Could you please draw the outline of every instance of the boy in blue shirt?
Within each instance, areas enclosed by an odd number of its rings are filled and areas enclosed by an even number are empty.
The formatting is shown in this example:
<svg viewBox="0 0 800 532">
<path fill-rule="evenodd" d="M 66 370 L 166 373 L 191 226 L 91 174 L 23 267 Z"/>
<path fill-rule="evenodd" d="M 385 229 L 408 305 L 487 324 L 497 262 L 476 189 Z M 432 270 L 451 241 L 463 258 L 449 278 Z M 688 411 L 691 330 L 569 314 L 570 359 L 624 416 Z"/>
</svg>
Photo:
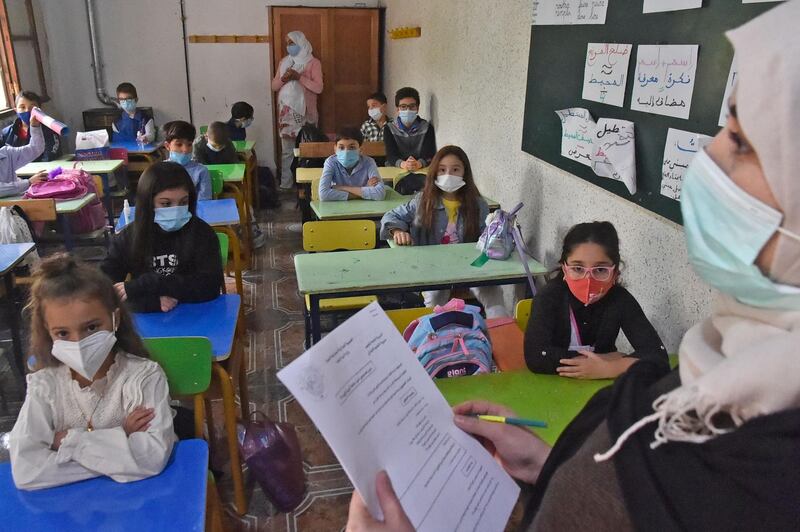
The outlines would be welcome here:
<svg viewBox="0 0 800 532">
<path fill-rule="evenodd" d="M 363 138 L 360 131 L 355 128 L 346 127 L 341 129 L 337 134 L 335 147 L 336 153 L 325 160 L 321 179 L 319 183 L 319 196 L 321 201 L 341 201 L 353 198 L 359 198 L 371 200 L 383 200 L 385 196 L 385 189 L 376 164 L 372 158 L 360 154 L 360 148 Z"/>
<path fill-rule="evenodd" d="M 166 123 L 163 127 L 163 131 L 165 139 L 164 146 L 169 152 L 168 160 L 182 165 L 189 174 L 196 188 L 198 200 L 205 200 L 212 199 L 212 187 L 209 169 L 197 162 L 192 160 L 192 151 L 196 130 L 193 125 L 181 120 Z"/>
<path fill-rule="evenodd" d="M 120 142 L 140 142 L 146 145 L 155 141 L 155 131 L 154 120 L 148 117 L 141 111 L 137 111 L 136 107 L 138 100 L 137 90 L 134 85 L 128 82 L 119 84 L 116 91 L 119 105 L 122 110 L 120 118 L 112 124 L 112 140 Z"/>
</svg>

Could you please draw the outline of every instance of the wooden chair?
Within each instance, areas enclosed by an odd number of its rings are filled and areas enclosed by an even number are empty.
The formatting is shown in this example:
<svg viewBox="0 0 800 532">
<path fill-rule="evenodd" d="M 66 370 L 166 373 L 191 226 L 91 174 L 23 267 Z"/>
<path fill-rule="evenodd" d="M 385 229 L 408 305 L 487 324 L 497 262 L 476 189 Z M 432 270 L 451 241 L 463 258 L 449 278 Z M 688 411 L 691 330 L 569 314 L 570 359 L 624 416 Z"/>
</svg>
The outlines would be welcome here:
<svg viewBox="0 0 800 532">
<path fill-rule="evenodd" d="M 335 153 L 334 142 L 308 142 L 308 143 L 299 143 L 299 158 L 326 158 Z"/>
<path fill-rule="evenodd" d="M 532 310 L 533 299 L 524 299 L 518 301 L 515 307 L 514 317 L 518 325 L 524 333 L 526 330 Z"/>
<path fill-rule="evenodd" d="M 303 249 L 308 252 L 327 252 L 347 250 L 359 250 L 374 249 L 376 245 L 376 230 L 375 223 L 370 220 L 338 220 L 334 221 L 325 221 L 307 222 L 303 224 Z M 320 300 L 320 312 L 340 312 L 360 309 L 377 300 L 375 295 L 336 298 L 328 298 Z M 306 295 L 304 313 L 306 329 L 306 343 L 310 346 L 310 299 Z"/>
</svg>

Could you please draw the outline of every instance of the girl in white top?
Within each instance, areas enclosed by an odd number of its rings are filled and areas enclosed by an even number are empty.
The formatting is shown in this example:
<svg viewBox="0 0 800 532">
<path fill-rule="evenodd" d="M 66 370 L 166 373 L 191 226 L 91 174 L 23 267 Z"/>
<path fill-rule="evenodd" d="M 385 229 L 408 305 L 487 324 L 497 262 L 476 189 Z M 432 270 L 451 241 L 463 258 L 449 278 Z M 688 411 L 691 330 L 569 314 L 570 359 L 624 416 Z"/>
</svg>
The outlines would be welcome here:
<svg viewBox="0 0 800 532">
<path fill-rule="evenodd" d="M 129 482 L 157 475 L 165 467 L 175 441 L 166 376 L 160 366 L 147 358 L 147 353 L 133 326 L 132 318 L 122 304 L 110 280 L 98 270 L 61 253 L 42 262 L 36 274 L 28 307 L 31 321 L 31 351 L 37 358 L 39 369 L 27 377 L 27 396 L 11 435 L 10 450 L 13 477 L 17 488 L 31 490 L 55 486 L 104 475 L 120 482 Z"/>
</svg>

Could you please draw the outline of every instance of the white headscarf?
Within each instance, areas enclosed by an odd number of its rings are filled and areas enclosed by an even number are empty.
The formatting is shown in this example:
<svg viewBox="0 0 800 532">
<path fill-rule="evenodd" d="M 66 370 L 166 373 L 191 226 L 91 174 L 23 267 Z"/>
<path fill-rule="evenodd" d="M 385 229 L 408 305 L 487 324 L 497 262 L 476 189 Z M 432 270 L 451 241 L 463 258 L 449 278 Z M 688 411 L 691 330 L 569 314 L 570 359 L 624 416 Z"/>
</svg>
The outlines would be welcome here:
<svg viewBox="0 0 800 532">
<path fill-rule="evenodd" d="M 659 422 L 651 448 L 670 441 L 701 443 L 734 430 L 750 419 L 800 407 L 800 312 L 749 307 L 723 295 L 714 308 L 712 317 L 687 331 L 679 349 L 681 386 L 657 399 L 653 405 L 654 413 L 640 420 L 624 432 L 609 451 L 594 456 L 597 461 L 609 459 L 633 433 L 653 421 Z M 800 0 L 790 0 L 727 34 L 736 51 L 739 78 L 736 90 L 737 117 L 743 131 L 755 149 L 768 183 L 784 214 L 782 226 L 793 232 L 800 232 L 800 150 L 796 145 L 794 130 L 800 122 L 800 32 L 796 27 L 800 17 Z M 800 244 L 781 237 L 769 275 L 777 282 L 800 287 Z M 718 413 L 726 414 L 721 425 Z"/>
<path fill-rule="evenodd" d="M 311 45 L 302 32 L 298 31 L 288 32 L 288 36 L 294 44 L 300 46 L 300 52 L 294 56 L 288 55 L 283 58 L 279 66 L 279 73 L 281 76 L 290 68 L 299 73 L 303 72 L 306 66 L 313 58 Z M 287 106 L 296 114 L 304 117 L 306 112 L 306 105 L 303 86 L 296 80 L 290 80 L 283 85 L 280 90 L 278 96 L 279 106 Z"/>
</svg>

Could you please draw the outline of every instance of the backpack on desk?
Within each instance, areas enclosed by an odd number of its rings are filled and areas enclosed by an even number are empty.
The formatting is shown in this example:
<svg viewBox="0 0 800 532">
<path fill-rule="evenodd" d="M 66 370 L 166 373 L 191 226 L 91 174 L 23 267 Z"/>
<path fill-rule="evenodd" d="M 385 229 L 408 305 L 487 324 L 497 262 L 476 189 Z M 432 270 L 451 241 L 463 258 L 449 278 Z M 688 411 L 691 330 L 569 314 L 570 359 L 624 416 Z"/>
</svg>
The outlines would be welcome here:
<svg viewBox="0 0 800 532">
<path fill-rule="evenodd" d="M 66 200 L 80 198 L 91 192 L 96 194 L 95 199 L 77 212 L 69 216 L 71 231 L 76 234 L 82 234 L 97 230 L 106 225 L 105 210 L 99 198 L 99 194 L 91 174 L 80 168 L 63 169 L 54 177 L 42 182 L 30 186 L 24 197 L 28 199 L 39 199 L 52 198 L 57 200 Z"/>
<path fill-rule="evenodd" d="M 432 378 L 446 378 L 484 373 L 490 373 L 492 369 L 492 349 L 485 323 L 477 306 L 465 305 L 463 300 L 454 298 L 443 307 L 437 306 L 432 313 L 413 321 L 405 330 L 403 335 L 420 362 Z"/>
</svg>

